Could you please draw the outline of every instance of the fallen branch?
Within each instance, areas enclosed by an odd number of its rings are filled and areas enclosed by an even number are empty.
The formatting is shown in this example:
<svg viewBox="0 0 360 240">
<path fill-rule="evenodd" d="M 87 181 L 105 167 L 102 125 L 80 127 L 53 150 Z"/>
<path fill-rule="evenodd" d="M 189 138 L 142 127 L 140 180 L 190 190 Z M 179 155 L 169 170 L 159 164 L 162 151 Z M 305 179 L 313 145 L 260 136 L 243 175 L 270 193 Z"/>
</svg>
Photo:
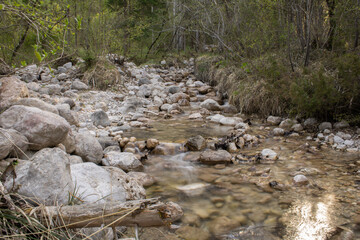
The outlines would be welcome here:
<svg viewBox="0 0 360 240">
<path fill-rule="evenodd" d="M 95 204 L 86 204 L 71 206 L 48 206 L 42 207 L 35 211 L 36 215 L 39 214 L 46 224 L 47 223 L 52 222 L 58 228 L 78 228 L 99 227 L 105 225 L 110 225 L 107 227 L 122 226 L 130 226 L 151 227 L 167 225 L 181 218 L 183 214 L 181 207 L 177 204 L 172 202 L 164 203 L 160 202 L 157 198 L 153 199 L 136 200 L 123 203 Z"/>
</svg>

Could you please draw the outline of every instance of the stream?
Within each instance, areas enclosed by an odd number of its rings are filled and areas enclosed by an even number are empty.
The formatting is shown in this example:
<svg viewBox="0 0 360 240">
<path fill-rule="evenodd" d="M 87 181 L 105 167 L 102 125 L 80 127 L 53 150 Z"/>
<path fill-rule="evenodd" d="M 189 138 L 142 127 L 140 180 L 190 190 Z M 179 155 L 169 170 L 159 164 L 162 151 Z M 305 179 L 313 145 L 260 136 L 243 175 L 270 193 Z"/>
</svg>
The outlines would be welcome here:
<svg viewBox="0 0 360 240">
<path fill-rule="evenodd" d="M 145 164 L 145 172 L 156 177 L 157 183 L 147 189 L 148 197 L 160 196 L 164 199 L 178 203 L 184 208 L 184 216 L 179 224 L 188 224 L 209 233 L 216 239 L 248 239 L 289 239 L 303 240 L 312 239 L 316 240 L 327 239 L 337 231 L 344 231 L 339 239 L 346 239 L 346 225 L 351 225 L 353 216 L 359 214 L 359 199 L 360 195 L 359 174 L 355 177 L 352 167 L 359 159 L 359 155 L 335 151 L 325 146 L 319 148 L 316 142 L 306 140 L 307 134 L 297 137 L 275 137 L 270 134 L 272 127 L 264 129 L 264 124 L 259 119 L 252 119 L 252 124 L 249 134 L 260 136 L 262 140 L 259 145 L 240 150 L 238 154 L 253 155 L 265 148 L 271 148 L 279 154 L 279 158 L 274 164 L 265 164 L 250 162 L 242 162 L 227 165 L 223 164 L 212 166 L 203 165 L 191 160 L 195 152 L 178 153 L 174 155 L 166 156 L 150 155 Z M 174 119 L 154 121 L 149 129 L 138 129 L 128 132 L 128 136 L 135 136 L 139 141 L 152 137 L 164 142 L 172 142 L 183 143 L 188 138 L 198 135 L 208 138 L 225 136 L 231 128 L 217 124 L 186 119 L 189 113 L 185 112 Z M 293 176 L 300 174 L 307 176 L 310 182 L 309 186 L 301 187 L 293 187 L 292 182 Z M 269 183 L 280 183 L 285 186 L 278 189 L 269 187 Z M 202 231 L 198 231 L 199 235 L 192 239 L 203 239 Z M 360 237 L 358 228 L 354 236 Z M 184 191 L 183 186 L 191 188 Z"/>
</svg>

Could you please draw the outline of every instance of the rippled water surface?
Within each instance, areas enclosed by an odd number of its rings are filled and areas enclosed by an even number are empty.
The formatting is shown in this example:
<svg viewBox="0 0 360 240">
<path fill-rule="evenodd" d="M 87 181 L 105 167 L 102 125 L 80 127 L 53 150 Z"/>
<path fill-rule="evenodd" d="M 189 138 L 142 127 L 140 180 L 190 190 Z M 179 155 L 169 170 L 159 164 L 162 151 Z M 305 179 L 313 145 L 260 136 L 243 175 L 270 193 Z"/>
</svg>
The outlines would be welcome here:
<svg viewBox="0 0 360 240">
<path fill-rule="evenodd" d="M 279 160 L 272 164 L 259 164 L 248 162 L 238 164 L 209 166 L 191 161 L 190 153 L 182 153 L 172 156 L 150 156 L 146 163 L 145 171 L 156 177 L 157 184 L 147 189 L 148 196 L 161 196 L 165 199 L 177 202 L 183 207 L 185 214 L 180 223 L 188 224 L 202 229 L 221 239 L 290 239 L 298 240 L 313 239 L 323 240 L 342 230 L 346 234 L 346 226 L 351 226 L 353 217 L 360 213 L 360 198 L 359 177 L 351 166 L 359 159 L 359 155 L 335 151 L 325 146 L 319 148 L 315 142 L 305 140 L 306 136 L 283 138 L 276 138 L 269 136 L 268 130 L 260 129 L 261 124 L 256 122 L 248 133 L 256 135 L 262 135 L 262 142 L 256 147 L 241 150 L 241 154 L 248 156 L 254 155 L 265 148 L 271 148 L 279 154 Z M 191 121 L 183 119 L 160 121 L 150 125 L 154 128 L 133 131 L 128 135 L 135 136 L 139 139 L 156 138 L 162 141 L 171 142 L 183 142 L 191 136 L 200 135 L 207 137 L 223 137 L 230 128 L 214 124 L 204 125 L 204 122 Z M 295 187 L 292 183 L 293 177 L 297 174 L 305 174 L 310 181 L 310 185 L 306 187 Z M 180 190 L 188 184 L 195 184 L 201 190 L 190 190 L 190 194 Z M 269 187 L 270 182 L 278 184 L 278 188 Z M 359 230 L 353 229 L 357 238 L 360 238 Z"/>
</svg>

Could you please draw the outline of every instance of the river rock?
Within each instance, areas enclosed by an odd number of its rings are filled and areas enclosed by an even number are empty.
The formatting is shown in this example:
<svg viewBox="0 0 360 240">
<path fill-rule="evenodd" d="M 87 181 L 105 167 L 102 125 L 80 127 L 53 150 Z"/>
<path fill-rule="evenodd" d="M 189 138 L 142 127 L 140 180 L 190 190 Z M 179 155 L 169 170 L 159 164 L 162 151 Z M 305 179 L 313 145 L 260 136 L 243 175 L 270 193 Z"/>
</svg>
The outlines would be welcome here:
<svg viewBox="0 0 360 240">
<path fill-rule="evenodd" d="M 304 128 L 308 130 L 312 130 L 316 129 L 317 125 L 317 120 L 314 118 L 309 118 L 305 120 L 304 123 Z"/>
<path fill-rule="evenodd" d="M 237 226 L 237 223 L 229 218 L 225 216 L 221 216 L 223 217 L 219 217 L 214 220 L 211 221 L 208 226 L 212 234 L 213 233 L 215 235 L 221 235 L 226 233 L 233 229 Z"/>
<path fill-rule="evenodd" d="M 27 150 L 28 146 L 28 141 L 26 137 L 17 131 L 13 129 L 6 129 L 0 128 L 0 160 L 6 158 L 7 156 L 20 158 L 19 157 L 23 156 L 23 153 Z"/>
<path fill-rule="evenodd" d="M 172 103 L 178 103 L 179 101 L 180 100 L 185 99 L 189 101 L 190 101 L 190 97 L 186 94 L 181 92 L 177 92 L 179 93 L 176 93 L 170 96 L 170 99 Z"/>
<path fill-rule="evenodd" d="M 295 124 L 291 127 L 291 131 L 292 130 L 295 132 L 299 132 L 303 131 L 303 126 L 300 124 Z"/>
<path fill-rule="evenodd" d="M 70 126 L 67 121 L 63 118 L 53 113 L 41 110 L 37 108 L 32 107 L 28 107 L 20 105 L 15 105 L 10 108 L 0 115 L 0 126 L 7 129 L 12 128 L 18 131 L 26 136 L 29 141 L 29 148 L 33 150 L 39 150 L 46 147 L 52 147 L 62 142 L 65 138 L 70 129 Z"/>
<path fill-rule="evenodd" d="M 285 130 L 281 128 L 274 128 L 272 131 L 273 135 L 276 136 L 283 136 L 285 134 Z"/>
<path fill-rule="evenodd" d="M 305 175 L 296 175 L 293 179 L 294 184 L 297 186 L 303 186 L 308 184 L 309 182 L 309 181 Z"/>
<path fill-rule="evenodd" d="M 142 164 L 136 157 L 133 153 L 127 152 L 118 152 L 112 151 L 114 152 L 108 152 L 105 156 L 105 158 L 111 167 L 112 166 L 117 167 L 123 170 L 128 171 L 135 171 L 144 169 Z"/>
<path fill-rule="evenodd" d="M 52 105 L 41 100 L 37 98 L 24 98 L 15 102 L 14 105 L 22 105 L 24 106 L 35 107 L 45 111 L 51 112 L 55 114 L 59 114 L 58 110 L 57 110 L 56 106 Z"/>
<path fill-rule="evenodd" d="M 238 150 L 235 143 L 233 142 L 232 142 L 228 144 L 227 151 L 230 153 L 236 153 Z"/>
<path fill-rule="evenodd" d="M 38 152 L 28 161 L 21 161 L 14 167 L 15 171 L 14 175 L 8 175 L 5 180 L 4 185 L 8 191 L 14 190 L 21 195 L 33 200 L 35 202 L 42 203 L 46 205 L 68 204 L 69 194 L 74 192 L 74 188 L 70 172 L 70 161 L 65 152 L 58 148 L 45 148 Z"/>
<path fill-rule="evenodd" d="M 185 195 L 189 197 L 193 197 L 202 195 L 205 191 L 208 186 L 209 188 L 209 184 L 199 183 L 193 183 L 191 184 L 185 185 L 176 187 L 176 189 L 180 191 L 185 194 Z"/>
<path fill-rule="evenodd" d="M 232 157 L 230 153 L 224 150 L 216 150 L 218 151 L 211 150 L 207 150 L 203 152 L 202 151 L 199 161 L 205 164 L 213 164 L 230 163 L 232 158 Z"/>
<path fill-rule="evenodd" d="M 202 136 L 198 135 L 197 136 L 189 138 L 186 143 L 186 144 L 184 145 L 188 147 L 190 151 L 200 151 L 204 149 L 205 149 L 206 145 L 206 141 Z"/>
<path fill-rule="evenodd" d="M 86 132 L 82 132 L 75 135 L 75 154 L 81 156 L 84 161 L 88 162 L 92 162 L 98 164 L 101 162 L 103 155 L 103 149 L 97 139 L 89 132 L 85 131 Z"/>
<path fill-rule="evenodd" d="M 0 111 L 2 111 L 6 109 L 12 105 L 15 102 L 21 99 L 29 96 L 29 92 L 27 87 L 26 84 L 15 77 L 6 77 L 1 79 L 0 80 Z"/>
<path fill-rule="evenodd" d="M 60 105 L 56 105 L 56 107 L 58 111 L 60 116 L 67 120 L 68 123 L 72 125 L 78 126 L 79 124 L 78 116 L 77 116 L 75 112 L 71 111 L 70 106 L 67 104 L 58 104 Z"/>
<path fill-rule="evenodd" d="M 76 80 L 72 82 L 71 87 L 72 89 L 79 90 L 88 90 L 88 88 L 89 88 L 87 84 L 84 83 L 79 80 Z"/>
<path fill-rule="evenodd" d="M 159 141 L 156 139 L 148 139 L 146 142 L 146 147 L 151 150 L 154 149 L 158 144 L 159 146 Z"/>
<path fill-rule="evenodd" d="M 267 160 L 273 161 L 277 160 L 278 157 L 276 152 L 270 149 L 263 149 L 261 153 L 261 155 L 262 159 Z"/>
<path fill-rule="evenodd" d="M 192 119 L 202 119 L 202 117 L 201 113 L 194 113 L 188 116 L 190 117 L 187 118 Z"/>
<path fill-rule="evenodd" d="M 65 73 L 60 73 L 57 77 L 57 78 L 59 81 L 63 81 L 69 78 L 69 75 Z"/>
<path fill-rule="evenodd" d="M 217 115 L 207 117 L 208 120 L 209 118 L 210 122 L 219 123 L 220 123 L 220 121 L 224 118 L 226 117 L 220 114 L 215 114 Z"/>
<path fill-rule="evenodd" d="M 76 143 L 74 134 L 71 132 L 73 131 L 69 131 L 69 132 L 66 137 L 62 143 L 65 147 L 66 151 L 68 154 L 71 154 L 76 151 L 75 150 Z"/>
<path fill-rule="evenodd" d="M 337 129 L 347 128 L 350 127 L 349 123 L 345 121 L 340 121 L 342 122 L 338 122 L 334 124 L 334 128 Z"/>
<path fill-rule="evenodd" d="M 220 105 L 215 100 L 211 99 L 207 99 L 200 104 L 201 107 L 206 109 L 210 111 L 220 111 L 221 109 Z"/>
<path fill-rule="evenodd" d="M 47 85 L 47 92 L 45 92 L 46 94 L 53 95 L 60 95 L 61 93 L 62 87 L 58 84 L 51 84 Z M 41 88 L 39 92 L 41 93 L 41 89 L 42 90 L 46 88 Z"/>
<path fill-rule="evenodd" d="M 184 146 L 184 145 L 177 143 L 161 143 L 155 147 L 152 152 L 152 154 L 157 155 L 172 155 L 183 152 L 185 151 Z"/>
<path fill-rule="evenodd" d="M 174 94 L 180 92 L 181 90 L 181 88 L 177 86 L 172 86 L 170 87 L 169 87 L 168 91 L 170 94 Z"/>
<path fill-rule="evenodd" d="M 219 123 L 222 125 L 229 126 L 235 126 L 237 123 L 242 122 L 244 121 L 240 118 L 236 117 L 225 117 L 221 119 L 220 119 Z"/>
<path fill-rule="evenodd" d="M 284 120 L 280 123 L 279 127 L 285 129 L 290 130 L 290 129 L 293 125 L 297 123 L 297 121 L 295 120 L 290 119 L 286 119 Z"/>
<path fill-rule="evenodd" d="M 332 129 L 332 124 L 329 122 L 323 122 L 319 125 L 318 129 L 319 127 L 319 131 L 324 131 L 326 129 L 330 129 L 328 130 Z"/>
<path fill-rule="evenodd" d="M 281 122 L 281 117 L 275 116 L 269 116 L 267 119 L 267 123 L 268 123 L 272 125 L 279 125 Z"/>
<path fill-rule="evenodd" d="M 142 77 L 144 78 L 140 78 L 138 82 L 139 87 L 140 86 L 144 85 L 151 84 L 151 82 L 148 78 Z"/>
<path fill-rule="evenodd" d="M 105 127 L 110 125 L 110 121 L 107 114 L 102 110 L 99 110 L 91 114 L 91 119 L 92 121 L 95 126 L 101 126 Z"/>
<path fill-rule="evenodd" d="M 176 234 L 182 238 L 182 239 L 193 240 L 206 240 L 210 239 L 211 236 L 210 235 L 207 231 L 203 230 L 203 229 L 190 226 L 182 226 L 184 227 L 180 227 L 177 231 L 176 229 Z"/>
<path fill-rule="evenodd" d="M 153 185 L 156 181 L 155 178 L 148 174 L 143 172 L 129 172 L 127 175 L 133 178 L 144 187 L 149 187 Z"/>
<path fill-rule="evenodd" d="M 128 187 L 125 188 L 126 181 L 125 177 L 121 177 L 123 172 L 118 172 L 117 170 L 111 169 L 112 174 L 104 168 L 97 165 L 89 162 L 85 163 L 75 164 L 71 165 L 71 174 L 73 182 L 75 189 L 76 197 L 87 203 L 95 203 L 103 204 L 107 202 L 124 202 L 134 194 L 128 192 Z M 136 181 L 132 181 L 132 184 L 138 185 Z M 120 171 L 122 169 L 117 169 Z"/>
</svg>

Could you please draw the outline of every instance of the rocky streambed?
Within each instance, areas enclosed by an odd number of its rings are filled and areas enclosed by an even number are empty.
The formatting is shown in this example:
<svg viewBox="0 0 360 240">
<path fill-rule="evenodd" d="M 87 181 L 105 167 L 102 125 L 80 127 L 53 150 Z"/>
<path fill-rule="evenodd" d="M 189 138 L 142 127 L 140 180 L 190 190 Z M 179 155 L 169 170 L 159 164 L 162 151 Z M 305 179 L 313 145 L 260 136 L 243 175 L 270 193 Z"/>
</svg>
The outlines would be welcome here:
<svg viewBox="0 0 360 240">
<path fill-rule="evenodd" d="M 79 69 L 70 62 L 60 67 L 54 72 L 33 65 L 18 71 L 16 76 L 1 79 L 0 149 L 2 180 L 7 191 L 14 191 L 30 199 L 47 205 L 60 204 L 69 204 L 69 192 L 76 196 L 72 198 L 70 204 L 97 203 L 105 204 L 160 196 L 164 201 L 171 201 L 180 205 L 184 212 L 183 217 L 167 227 L 140 229 L 139 239 L 355 239 L 359 238 L 360 185 L 359 131 L 345 123 L 321 123 L 313 119 L 289 119 L 273 116 L 263 119 L 256 116 L 246 116 L 237 112 L 236 108 L 221 98 L 216 88 L 194 79 L 194 59 L 190 59 L 180 67 L 171 67 L 165 62 L 158 66 L 138 66 L 128 62 L 116 66 L 122 78 L 122 84 L 112 87 L 112 91 L 95 91 L 75 77 Z M 132 228 L 117 228 L 118 237 L 135 237 Z M 114 233 L 109 230 L 97 235 L 94 239 L 113 239 Z M 96 230 L 86 229 L 85 233 L 89 235 Z"/>
</svg>

